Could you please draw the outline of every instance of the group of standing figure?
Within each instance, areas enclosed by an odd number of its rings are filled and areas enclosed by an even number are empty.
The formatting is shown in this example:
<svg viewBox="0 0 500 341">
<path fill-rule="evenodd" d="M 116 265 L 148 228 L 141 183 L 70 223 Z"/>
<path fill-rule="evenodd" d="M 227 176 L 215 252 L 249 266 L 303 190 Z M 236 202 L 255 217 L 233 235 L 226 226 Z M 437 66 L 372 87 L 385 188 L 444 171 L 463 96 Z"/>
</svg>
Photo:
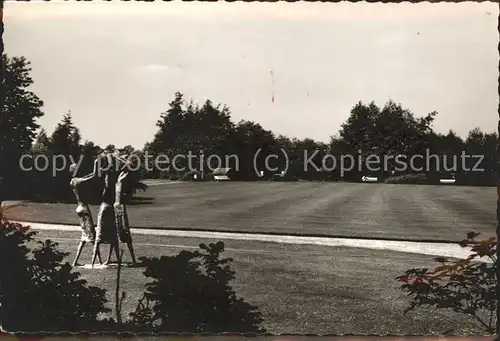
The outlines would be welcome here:
<svg viewBox="0 0 500 341">
<path fill-rule="evenodd" d="M 93 244 L 92 267 L 93 267 L 97 257 L 101 265 L 100 245 L 105 244 L 110 244 L 108 258 L 104 264 L 109 264 L 114 250 L 117 261 L 120 261 L 119 246 L 120 242 L 127 244 L 132 260 L 132 264 L 136 263 L 130 231 L 128 216 L 124 200 L 124 185 L 129 176 L 129 164 L 127 160 L 115 154 L 107 153 L 102 153 L 94 162 L 93 172 L 83 177 L 73 177 L 69 183 L 75 195 L 78 204 L 76 212 L 79 218 L 82 234 L 73 266 L 77 266 L 79 258 L 85 245 L 88 243 Z M 95 227 L 91 211 L 89 205 L 85 201 L 80 190 L 82 185 L 95 178 L 99 175 L 103 177 L 104 181 L 103 189 L 101 193 L 101 203 L 97 219 L 97 224 Z M 76 170 L 75 164 L 70 167 L 70 171 L 74 174 Z"/>
</svg>

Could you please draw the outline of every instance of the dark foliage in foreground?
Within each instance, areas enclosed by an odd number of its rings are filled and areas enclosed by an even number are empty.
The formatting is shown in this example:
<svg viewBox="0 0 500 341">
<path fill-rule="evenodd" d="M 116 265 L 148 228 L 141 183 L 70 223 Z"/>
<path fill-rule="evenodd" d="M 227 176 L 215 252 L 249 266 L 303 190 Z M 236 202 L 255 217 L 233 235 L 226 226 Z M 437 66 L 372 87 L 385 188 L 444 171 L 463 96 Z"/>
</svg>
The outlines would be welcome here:
<svg viewBox="0 0 500 341">
<path fill-rule="evenodd" d="M 435 259 L 440 265 L 433 269 L 422 268 L 409 270 L 397 278 L 402 284 L 401 289 L 409 294 L 412 300 L 407 312 L 421 307 L 439 309 L 450 309 L 458 313 L 467 315 L 479 322 L 484 328 L 487 333 L 495 334 L 496 317 L 495 319 L 497 301 L 496 290 L 496 276 L 495 271 L 497 264 L 496 254 L 497 242 L 495 238 L 479 241 L 475 240 L 478 234 L 471 232 L 461 244 L 464 247 L 471 247 L 471 254 L 467 259 L 451 260 L 441 257 Z"/>
<path fill-rule="evenodd" d="M 30 333 L 45 332 L 160 332 L 233 332 L 238 333 L 263 331 L 259 326 L 263 320 L 257 308 L 237 297 L 229 282 L 233 279 L 235 274 L 229 265 L 232 259 L 220 257 L 225 245 L 221 242 L 207 246 L 200 244 L 201 250 L 193 252 L 181 251 L 177 256 L 148 259 L 142 259 L 146 268 L 144 275 L 153 279 L 139 303 L 136 310 L 128 321 L 121 323 L 121 305 L 124 294 L 116 296 L 117 320 L 101 318 L 112 311 L 104 305 L 108 303 L 105 290 L 89 285 L 64 259 L 68 254 L 57 250 L 57 243 L 47 240 L 38 243 L 36 248 L 31 249 L 35 232 L 29 231 L 29 227 L 1 219 L 0 224 L 0 306 L 0 317 L 3 329 L 12 332 Z"/>
<path fill-rule="evenodd" d="M 72 331 L 98 329 L 97 318 L 100 313 L 110 311 L 103 306 L 106 302 L 105 295 L 105 290 L 88 285 L 78 272 L 73 272 L 71 266 L 67 263 L 61 263 L 67 254 L 57 250 L 57 244 L 49 240 L 38 242 L 38 246 L 30 251 L 27 244 L 33 240 L 34 232 L 29 232 L 27 227 L 0 219 L 0 287 L 0 316 L 3 328 L 11 332 Z"/>
<path fill-rule="evenodd" d="M 159 258 L 142 259 L 147 268 L 144 273 L 146 277 L 154 279 L 147 286 L 147 290 L 139 303 L 135 312 L 130 316 L 135 326 L 141 331 L 160 332 L 219 333 L 223 332 L 238 333 L 254 333 L 265 332 L 259 326 L 263 321 L 261 315 L 256 306 L 251 305 L 238 297 L 229 284 L 235 274 L 228 264 L 233 260 L 229 258 L 220 259 L 220 255 L 224 250 L 224 242 L 208 245 L 200 244 L 201 251 L 182 251 L 174 257 L 163 256 Z"/>
</svg>

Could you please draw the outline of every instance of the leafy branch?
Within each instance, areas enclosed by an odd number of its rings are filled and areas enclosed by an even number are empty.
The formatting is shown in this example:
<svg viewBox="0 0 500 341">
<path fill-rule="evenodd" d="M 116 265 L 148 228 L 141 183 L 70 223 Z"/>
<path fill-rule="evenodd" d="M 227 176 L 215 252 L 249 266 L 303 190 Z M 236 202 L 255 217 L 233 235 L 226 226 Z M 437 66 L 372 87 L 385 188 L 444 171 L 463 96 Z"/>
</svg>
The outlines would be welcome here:
<svg viewBox="0 0 500 341">
<path fill-rule="evenodd" d="M 420 307 L 439 309 L 451 309 L 456 312 L 470 316 L 482 325 L 487 332 L 493 334 L 495 330 L 495 315 L 497 302 L 496 287 L 496 275 L 495 271 L 497 264 L 496 250 L 498 246 L 498 241 L 494 238 L 477 241 L 478 233 L 470 232 L 465 240 L 459 243 L 463 247 L 470 247 L 471 255 L 464 259 L 452 260 L 442 257 L 434 258 L 440 264 L 433 269 L 421 268 L 407 270 L 404 275 L 398 276 L 397 280 L 403 283 L 400 289 L 408 293 L 412 300 L 409 307 L 405 310 L 405 314 Z"/>
</svg>

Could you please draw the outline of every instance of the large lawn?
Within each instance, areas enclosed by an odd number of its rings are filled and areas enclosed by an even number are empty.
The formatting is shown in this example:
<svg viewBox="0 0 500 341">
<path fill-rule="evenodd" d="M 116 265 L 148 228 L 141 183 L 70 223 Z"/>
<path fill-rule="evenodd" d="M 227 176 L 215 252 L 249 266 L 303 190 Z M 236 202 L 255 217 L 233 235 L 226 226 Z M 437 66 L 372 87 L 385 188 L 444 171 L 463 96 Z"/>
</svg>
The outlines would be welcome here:
<svg viewBox="0 0 500 341">
<path fill-rule="evenodd" d="M 403 316 L 403 311 L 409 302 L 405 294 L 398 289 L 399 284 L 394 278 L 410 268 L 430 266 L 434 264 L 432 257 L 396 252 L 337 247 L 294 245 L 232 240 L 226 242 L 226 252 L 222 255 L 234 258 L 232 266 L 236 272 L 236 280 L 232 283 L 238 294 L 248 302 L 257 306 L 263 314 L 264 324 L 269 333 L 368 334 L 383 334 L 400 335 L 444 333 L 459 335 L 469 334 L 484 335 L 483 331 L 472 321 L 454 313 L 422 310 Z M 187 249 L 196 249 L 200 242 L 208 243 L 216 241 L 194 239 L 135 235 L 134 239 L 137 256 L 150 256 L 173 255 Z M 122 288 L 127 294 L 124 313 L 128 314 L 134 307 L 143 290 L 147 280 L 142 274 L 143 268 L 124 268 L 122 272 Z M 93 269 L 78 268 L 79 272 L 92 284 L 108 290 L 109 307 L 114 309 L 114 291 L 115 269 Z M 58 242 L 62 250 L 72 252 L 67 261 L 72 261 L 79 239 L 79 233 L 69 232 L 39 231 L 38 238 L 49 238 Z M 89 247 L 83 251 L 81 263 L 89 263 L 91 251 Z M 124 260 L 129 261 L 129 254 L 125 252 Z"/>
<path fill-rule="evenodd" d="M 145 193 L 140 193 L 141 204 L 128 206 L 132 227 L 212 230 L 225 231 L 361 237 L 418 240 L 460 241 L 468 231 L 474 231 L 493 236 L 496 224 L 496 188 L 369 184 L 296 182 L 291 183 L 257 182 L 197 183 L 158 184 L 149 187 Z M 28 203 L 10 209 L 7 213 L 8 218 L 28 221 L 76 224 L 75 205 Z M 98 207 L 92 206 L 96 218 Z"/>
</svg>

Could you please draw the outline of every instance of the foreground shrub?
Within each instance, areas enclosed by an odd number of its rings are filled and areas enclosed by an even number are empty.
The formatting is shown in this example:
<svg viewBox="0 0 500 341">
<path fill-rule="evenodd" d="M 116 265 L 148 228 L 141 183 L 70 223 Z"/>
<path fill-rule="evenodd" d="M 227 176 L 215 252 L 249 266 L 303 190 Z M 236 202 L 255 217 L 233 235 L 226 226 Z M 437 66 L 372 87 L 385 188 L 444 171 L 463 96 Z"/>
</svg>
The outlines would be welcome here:
<svg viewBox="0 0 500 341">
<path fill-rule="evenodd" d="M 161 332 L 218 333 L 222 332 L 245 333 L 256 333 L 265 331 L 258 326 L 263 322 L 261 316 L 256 307 L 247 303 L 242 299 L 237 297 L 235 292 L 229 284 L 235 274 L 228 264 L 233 260 L 229 258 L 220 259 L 220 255 L 224 250 L 223 242 L 207 245 L 200 244 L 201 251 L 190 252 L 182 251 L 176 256 L 148 259 L 142 258 L 143 264 L 147 267 L 143 275 L 153 279 L 147 286 L 147 290 L 139 302 L 136 311 L 130 314 L 131 319 L 130 324 L 140 331 L 155 332 Z"/>
<path fill-rule="evenodd" d="M 441 257 L 435 259 L 440 265 L 431 270 L 426 268 L 410 269 L 403 275 L 396 278 L 402 283 L 401 287 L 413 300 L 405 313 L 420 307 L 440 309 L 450 309 L 458 313 L 467 315 L 479 322 L 484 328 L 486 332 L 491 334 L 495 332 L 496 318 L 495 320 L 497 302 L 495 269 L 497 264 L 496 253 L 497 243 L 495 238 L 480 241 L 476 241 L 477 234 L 472 232 L 467 235 L 467 239 L 461 242 L 462 247 L 472 247 L 470 256 L 465 259 L 451 260 Z"/>
<path fill-rule="evenodd" d="M 177 256 L 148 259 L 142 259 L 146 268 L 144 275 L 152 279 L 130 320 L 122 324 L 121 317 L 121 308 L 125 294 L 120 297 L 119 283 L 120 279 L 118 270 L 115 303 L 117 319 L 99 319 L 101 315 L 112 312 L 104 306 L 107 302 L 105 297 L 106 291 L 88 284 L 68 263 L 62 263 L 68 254 L 57 250 L 57 243 L 47 240 L 40 242 L 33 248 L 35 232 L 26 227 L 0 218 L 0 315 L 3 328 L 8 331 L 25 333 L 48 332 L 106 332 L 127 331 L 164 332 L 214 332 L 256 333 L 264 331 L 259 326 L 262 322 L 261 315 L 255 307 L 238 298 L 229 283 L 235 276 L 229 265 L 231 258 L 221 259 L 220 255 L 224 250 L 224 243 L 200 245 L 201 250 L 193 252 L 182 251 Z"/>
<path fill-rule="evenodd" d="M 73 272 L 71 266 L 67 263 L 61 263 L 67 254 L 57 250 L 57 244 L 49 240 L 37 243 L 38 247 L 30 251 L 26 243 L 32 242 L 35 232 L 30 232 L 28 227 L 1 219 L 0 224 L 0 277 L 0 318 L 4 329 L 12 332 L 69 331 L 73 332 L 99 329 L 97 318 L 99 314 L 109 312 L 104 306 L 106 302 L 105 295 L 105 290 L 88 285 L 78 272 Z"/>
</svg>

